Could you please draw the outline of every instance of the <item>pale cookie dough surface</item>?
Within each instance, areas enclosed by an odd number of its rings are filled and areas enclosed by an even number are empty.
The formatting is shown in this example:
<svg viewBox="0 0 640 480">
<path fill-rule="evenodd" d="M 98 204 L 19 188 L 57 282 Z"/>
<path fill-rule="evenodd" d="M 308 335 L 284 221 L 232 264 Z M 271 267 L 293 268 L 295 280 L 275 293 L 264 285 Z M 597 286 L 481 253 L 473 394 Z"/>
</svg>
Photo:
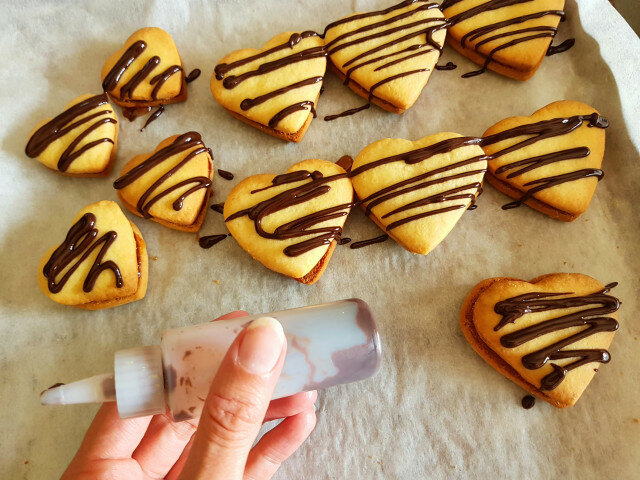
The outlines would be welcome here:
<svg viewBox="0 0 640 480">
<path fill-rule="evenodd" d="M 177 184 L 198 177 L 213 178 L 213 162 L 207 150 L 190 158 L 185 164 L 164 180 L 160 181 L 162 177 L 175 167 L 194 151 L 202 149 L 204 145 L 196 145 L 188 149 L 172 155 L 147 171 L 131 183 L 117 192 L 129 210 L 137 215 L 142 216 L 137 208 L 138 200 L 151 188 L 150 192 L 146 199 L 145 204 L 150 200 L 168 190 Z M 206 188 L 202 188 L 190 194 L 183 200 L 181 209 L 175 210 L 173 205 L 185 192 L 194 187 L 196 183 L 189 183 L 172 191 L 153 203 L 148 211 L 153 220 L 159 219 L 179 227 L 186 227 L 195 223 L 203 208 L 208 208 L 204 203 L 208 197 Z M 174 135 L 162 141 L 153 152 L 135 156 L 124 166 L 121 176 L 145 161 L 155 153 L 173 143 L 179 135 Z M 159 181 L 156 187 L 152 188 Z"/>
<path fill-rule="evenodd" d="M 426 8 L 430 2 L 418 1 L 387 13 L 354 20 L 327 29 L 325 40 L 332 64 L 344 75 L 351 71 L 350 78 L 366 91 L 392 77 L 398 77 L 375 87 L 373 95 L 391 104 L 400 110 L 405 110 L 413 105 L 427 83 L 440 55 L 439 49 L 427 43 L 425 31 L 429 28 L 444 24 L 444 16 L 438 8 Z M 438 48 L 443 46 L 446 35 L 446 28 L 435 30 L 429 35 Z M 389 24 L 375 26 L 390 20 Z M 352 45 L 339 48 L 353 41 Z M 368 39 L 382 33 L 385 35 Z M 364 12 L 355 12 L 354 16 Z M 407 75 L 403 74 L 416 71 Z"/>
<path fill-rule="evenodd" d="M 252 256 L 268 268 L 293 278 L 302 278 L 314 269 L 328 251 L 329 245 L 321 246 L 297 256 L 288 256 L 282 251 L 288 246 L 296 244 L 318 236 L 314 234 L 288 239 L 265 239 L 257 233 L 253 220 L 244 216 L 226 222 L 227 228 L 242 247 Z M 353 202 L 353 189 L 349 179 L 342 177 L 327 183 L 331 190 L 322 195 L 268 215 L 262 220 L 262 228 L 270 233 L 282 225 L 318 211 Z M 226 218 L 239 211 L 251 207 L 286 191 L 309 182 L 308 180 L 276 186 L 260 192 L 250 193 L 255 190 L 270 186 L 275 175 L 262 174 L 250 177 L 239 183 L 230 193 L 225 201 L 224 216 Z M 325 176 L 345 174 L 344 170 L 336 164 L 324 160 L 310 159 L 295 164 L 286 172 L 305 170 L 310 172 L 319 171 Z M 343 226 L 348 215 L 314 224 L 312 230 L 328 226 Z M 351 208 L 347 207 L 343 210 L 348 213 Z"/>
<path fill-rule="evenodd" d="M 475 183 L 482 183 L 487 162 L 479 157 L 477 161 L 434 174 L 403 186 L 392 189 L 391 192 L 399 191 L 423 183 L 476 171 L 480 172 L 451 179 L 388 198 L 370 209 L 376 221 L 391 236 L 405 248 L 414 253 L 427 254 L 441 242 L 453 228 L 471 203 L 471 198 L 455 199 L 421 205 L 386 216 L 397 209 L 447 191 Z M 429 172 L 466 160 L 483 156 L 483 150 L 478 145 L 466 145 L 445 153 L 435 155 L 413 164 L 408 164 L 401 160 L 377 166 L 353 176 L 352 181 L 359 199 L 364 199 L 391 186 Z M 462 137 L 455 133 L 438 133 L 416 141 L 400 139 L 383 139 L 368 146 L 355 157 L 352 171 L 377 160 L 423 148 L 451 138 Z M 417 219 L 388 230 L 385 229 L 394 222 L 432 211 L 450 207 L 463 204 L 463 208 L 443 212 Z M 478 187 L 471 187 L 458 191 L 457 194 L 477 194 Z"/>
<path fill-rule="evenodd" d="M 90 120 L 73 128 L 60 137 L 51 142 L 41 154 L 37 156 L 37 160 L 50 169 L 58 171 L 58 163 L 62 155 L 75 140 L 92 125 L 107 118 L 113 119 L 115 123 L 107 122 L 103 123 L 91 131 L 77 143 L 72 152 L 78 151 L 88 144 L 105 138 L 111 140 L 100 143 L 86 150 L 80 155 L 71 161 L 64 173 L 70 175 L 84 175 L 99 174 L 108 169 L 115 155 L 118 132 L 117 116 L 112 105 L 107 102 L 70 120 L 65 126 L 69 126 L 78 122 L 87 117 L 95 117 L 95 120 Z M 85 94 L 76 98 L 67 104 L 64 111 L 83 101 L 94 96 L 93 94 Z M 53 118 L 47 118 L 37 124 L 31 132 L 30 137 L 41 127 Z"/>
<path fill-rule="evenodd" d="M 224 88 L 223 80 L 217 80 L 215 72 L 212 76 L 210 85 L 214 98 L 225 108 L 257 123 L 287 134 L 294 134 L 301 130 L 312 113 L 309 105 L 284 117 L 274 127 L 269 127 L 270 120 L 285 108 L 298 103 L 309 101 L 315 105 L 319 97 L 322 81 L 292 89 L 245 110 L 240 107 L 244 99 L 253 99 L 304 80 L 315 77 L 324 77 L 327 63 L 326 57 L 322 56 L 286 65 L 275 70 L 248 78 L 233 88 Z M 302 39 L 292 47 L 287 47 L 234 68 L 224 75 L 224 77 L 237 76 L 256 70 L 266 63 L 276 61 L 292 55 L 296 55 L 306 50 L 321 47 L 324 41 L 318 36 L 312 36 Z M 295 32 L 285 32 L 277 35 L 263 45 L 261 49 L 247 48 L 229 53 L 216 64 L 228 64 L 245 59 L 287 42 Z"/>
<path fill-rule="evenodd" d="M 597 304 L 585 306 L 530 313 L 526 314 L 496 331 L 494 329 L 503 316 L 494 311 L 495 303 L 520 295 L 533 292 L 570 293 L 556 298 L 567 298 L 591 294 L 603 289 L 604 285 L 589 276 L 578 274 L 552 274 L 533 283 L 515 280 L 505 280 L 496 282 L 480 294 L 473 309 L 473 322 L 476 330 L 486 345 L 518 372 L 521 377 L 536 388 L 540 388 L 542 378 L 553 371 L 552 363 L 563 366 L 578 360 L 573 358 L 548 361 L 543 367 L 533 370 L 525 368 L 522 363 L 522 357 L 585 330 L 585 326 L 570 327 L 543 335 L 514 348 L 506 348 L 499 343 L 501 337 L 548 320 L 598 306 Z M 545 390 L 544 394 L 562 405 L 571 405 L 575 403 L 595 375 L 595 370 L 602 366 L 604 375 L 608 367 L 596 362 L 588 363 L 568 372 L 564 380 L 554 390 Z M 585 349 L 608 349 L 616 332 L 598 332 L 569 345 L 561 350 L 566 351 Z M 619 314 L 615 312 L 605 315 L 617 319 Z M 615 290 L 610 294 L 616 296 Z"/>
<path fill-rule="evenodd" d="M 147 47 L 131 64 L 121 76 L 115 88 L 107 93 L 125 102 L 129 100 L 143 102 L 152 100 L 152 93 L 155 87 L 151 82 L 154 77 L 174 65 L 182 67 L 182 61 L 173 39 L 166 31 L 156 27 L 147 27 L 136 31 L 125 41 L 124 46 L 110 56 L 103 65 L 101 73 L 101 80 L 103 80 L 129 47 L 137 41 L 144 41 Z M 158 101 L 169 100 L 180 95 L 183 85 L 184 72 L 180 71 L 172 75 L 159 89 L 156 96 Z M 121 88 L 139 72 L 153 56 L 159 57 L 160 61 L 135 88 L 129 97 L 122 99 L 120 93 Z"/>
<path fill-rule="evenodd" d="M 580 127 L 566 134 L 541 140 L 523 148 L 519 148 L 514 151 L 497 157 L 488 162 L 489 173 L 523 194 L 533 186 L 524 186 L 528 182 L 589 168 L 599 169 L 602 165 L 605 148 L 605 129 L 589 126 L 589 121 L 585 120 Z M 588 207 L 598 184 L 597 178 L 591 177 L 574 180 L 550 187 L 535 193 L 533 197 L 550 206 L 575 216 L 582 214 Z M 572 101 L 558 101 L 542 108 L 529 117 L 512 117 L 501 121 L 491 127 L 484 133 L 485 137 L 519 126 L 557 118 L 566 118 L 578 115 L 588 116 L 594 113 L 598 113 L 596 109 L 580 102 Z M 521 160 L 577 147 L 588 147 L 590 154 L 583 158 L 571 159 L 547 164 L 511 178 L 506 177 L 515 170 L 508 170 L 499 174 L 495 173 L 498 168 Z M 528 138 L 528 136 L 520 136 L 483 147 L 487 154 L 491 155 Z"/>
<path fill-rule="evenodd" d="M 558 28 L 561 19 L 559 15 L 550 14 L 537 18 L 520 19 L 518 17 L 535 16 L 541 12 L 558 12 L 564 9 L 565 0 L 536 0 L 508 5 L 492 10 L 486 10 L 454 24 L 448 30 L 449 39 L 454 47 L 480 65 L 491 55 L 492 61 L 487 67 L 502 73 L 500 69 L 504 67 L 512 71 L 511 76 L 524 80 L 534 74 L 545 57 L 548 48 L 552 41 L 552 37 L 531 38 L 525 41 L 517 41 L 524 38 L 549 33 L 549 29 Z M 450 18 L 491 2 L 487 0 L 462 0 L 444 9 L 445 17 Z M 499 48 L 511 42 L 515 43 L 505 48 Z M 496 28 L 488 28 L 496 24 L 504 24 Z"/>
<path fill-rule="evenodd" d="M 117 236 L 106 251 L 101 263 L 112 261 L 117 265 L 122 276 L 123 285 L 119 289 L 116 285 L 115 276 L 111 270 L 106 269 L 99 274 L 91 291 L 85 292 L 82 287 L 89 272 L 104 243 L 94 249 L 79 265 L 66 282 L 59 293 L 51 293 L 48 288 L 48 282 L 43 273 L 43 268 L 58 245 L 52 247 L 43 255 L 38 268 L 38 282 L 43 292 L 54 301 L 66 305 L 80 306 L 93 303 L 109 302 L 128 297 L 134 296 L 139 289 L 140 258 L 139 250 L 132 225 L 115 202 L 109 201 L 101 201 L 84 207 L 73 220 L 72 225 L 88 212 L 96 216 L 95 228 L 97 232 L 94 242 L 110 231 L 116 232 Z M 59 279 L 82 258 L 82 254 L 74 258 L 68 266 L 55 276 Z M 146 250 L 144 254 L 146 262 Z"/>
</svg>

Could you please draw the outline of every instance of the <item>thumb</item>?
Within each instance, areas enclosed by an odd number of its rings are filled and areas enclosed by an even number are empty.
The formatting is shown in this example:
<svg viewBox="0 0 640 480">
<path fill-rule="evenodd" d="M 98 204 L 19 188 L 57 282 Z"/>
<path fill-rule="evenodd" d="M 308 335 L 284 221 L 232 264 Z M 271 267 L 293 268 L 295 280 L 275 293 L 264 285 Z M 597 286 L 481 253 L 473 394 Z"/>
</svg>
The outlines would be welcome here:
<svg viewBox="0 0 640 480">
<path fill-rule="evenodd" d="M 248 454 L 260 428 L 283 365 L 286 352 L 286 342 L 282 327 L 276 319 L 263 317 L 255 320 L 237 337 L 229 349 L 212 383 L 194 439 L 192 449 L 181 475 L 185 479 L 234 480 L 242 478 Z"/>
</svg>

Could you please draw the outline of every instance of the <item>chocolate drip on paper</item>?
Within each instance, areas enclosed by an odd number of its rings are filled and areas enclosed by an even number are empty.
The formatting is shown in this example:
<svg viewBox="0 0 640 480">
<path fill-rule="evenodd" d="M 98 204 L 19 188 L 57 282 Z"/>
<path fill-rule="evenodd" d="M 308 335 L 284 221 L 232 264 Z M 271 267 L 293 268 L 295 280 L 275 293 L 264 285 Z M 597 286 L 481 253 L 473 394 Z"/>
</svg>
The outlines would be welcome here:
<svg viewBox="0 0 640 480">
<path fill-rule="evenodd" d="M 86 99 L 72 106 L 36 130 L 27 143 L 25 150 L 26 155 L 31 158 L 35 158 L 42 154 L 50 144 L 66 135 L 73 130 L 95 119 L 97 119 L 86 127 L 69 145 L 60 156 L 57 166 L 58 170 L 63 172 L 67 170 L 73 161 L 92 148 L 106 142 L 113 144 L 113 140 L 109 138 L 101 138 L 88 143 L 76 149 L 81 141 L 93 131 L 108 123 L 118 124 L 116 119 L 110 117 L 100 118 L 113 112 L 107 109 L 83 117 L 78 120 L 79 117 L 103 105 L 108 104 L 107 94 L 101 94 Z"/>
<path fill-rule="evenodd" d="M 217 203 L 219 204 L 214 204 L 210 206 L 211 210 L 212 210 L 223 215 L 224 203 Z"/>
<path fill-rule="evenodd" d="M 557 16 L 563 19 L 565 14 L 562 10 L 542 10 L 542 11 L 530 13 L 477 28 L 465 34 L 461 39 L 460 43 L 463 48 L 471 48 L 476 52 L 485 57 L 485 61 L 481 69 L 464 74 L 461 78 L 469 78 L 485 72 L 493 60 L 496 53 L 507 48 L 541 38 L 554 38 L 557 32 L 556 27 L 546 26 L 535 26 L 527 28 L 516 29 L 511 31 L 494 34 L 497 30 L 547 16 Z M 452 16 L 448 20 L 449 25 L 455 25 L 481 14 L 520 4 L 533 2 L 531 0 L 489 0 Z M 504 42 L 495 47 L 487 54 L 480 52 L 479 48 L 483 45 L 503 38 Z M 441 6 L 442 12 L 458 3 L 462 0 L 444 0 Z M 467 43 L 483 38 L 471 46 L 467 47 Z M 525 36 L 517 37 L 523 34 Z"/>
<path fill-rule="evenodd" d="M 114 274 L 116 287 L 120 288 L 124 285 L 119 266 L 113 261 L 102 262 L 107 251 L 116 239 L 118 234 L 114 231 L 109 231 L 96 240 L 99 232 L 95 226 L 97 217 L 91 213 L 86 213 L 70 228 L 64 241 L 52 254 L 43 269 L 43 274 L 48 280 L 48 288 L 51 293 L 59 293 L 69 279 L 77 269 L 93 252 L 96 248 L 101 247 L 91 266 L 83 284 L 83 291 L 88 293 L 92 290 L 100 274 L 106 270 L 111 270 Z"/>
<path fill-rule="evenodd" d="M 323 121 L 330 121 L 343 117 L 353 115 L 359 112 L 367 109 L 370 108 L 371 103 L 367 103 L 367 104 L 355 108 L 349 109 L 338 114 L 325 116 Z"/>
<path fill-rule="evenodd" d="M 152 107 L 148 106 L 146 107 L 123 107 L 122 112 L 123 116 L 132 122 L 137 118 L 150 112 L 151 112 Z"/>
<path fill-rule="evenodd" d="M 139 40 L 132 44 L 123 54 L 104 78 L 102 85 L 104 91 L 111 93 L 118 85 L 122 77 L 126 71 L 137 58 L 146 50 L 147 46 L 146 42 Z M 121 86 L 118 98 L 122 100 L 128 99 L 133 100 L 133 94 L 135 90 L 156 68 L 161 62 L 161 58 L 157 56 L 153 56 L 148 60 L 146 64 L 131 77 L 126 83 Z M 178 65 L 172 65 L 159 74 L 151 78 L 150 84 L 154 86 L 151 96 L 152 100 L 156 100 L 158 93 L 162 86 L 170 77 L 179 72 L 183 71 L 182 67 Z"/>
<path fill-rule="evenodd" d="M 234 179 L 234 174 L 225 170 L 219 169 L 218 168 L 218 173 L 220 177 L 224 179 L 229 181 Z"/>
<path fill-rule="evenodd" d="M 381 243 L 389 239 L 389 235 L 385 234 L 372 238 L 361 241 L 357 241 L 350 244 L 350 249 L 357 249 L 372 245 L 374 244 Z"/>
<path fill-rule="evenodd" d="M 527 395 L 522 398 L 521 403 L 522 407 L 525 409 L 530 409 L 535 405 L 536 399 L 531 395 Z"/>
<path fill-rule="evenodd" d="M 214 68 L 215 78 L 221 81 L 225 89 L 233 89 L 245 80 L 281 69 L 286 66 L 316 58 L 327 57 L 323 46 L 312 47 L 301 51 L 296 51 L 278 59 L 262 63 L 255 69 L 236 75 L 228 75 L 233 70 L 250 63 L 256 61 L 283 50 L 293 50 L 303 39 L 319 35 L 315 32 L 311 31 L 303 31 L 305 32 L 292 34 L 288 41 L 252 56 L 230 63 L 220 63 Z M 245 111 L 288 92 L 292 90 L 322 82 L 324 76 L 315 76 L 290 84 L 254 98 L 246 98 L 240 103 L 240 108 Z M 269 120 L 268 125 L 272 129 L 276 127 L 281 120 L 293 113 L 303 110 L 309 110 L 316 117 L 314 101 L 303 101 L 288 106 L 279 111 Z"/>
<path fill-rule="evenodd" d="M 540 369 L 551 360 L 578 359 L 563 366 L 551 362 L 553 371 L 541 379 L 540 390 L 553 390 L 561 383 L 569 372 L 583 365 L 594 362 L 607 363 L 610 359 L 609 351 L 602 349 L 581 349 L 571 350 L 566 348 L 579 341 L 600 332 L 610 332 L 618 330 L 618 323 L 614 318 L 605 316 L 618 310 L 620 306 L 620 301 L 607 293 L 618 284 L 614 282 L 605 286 L 602 290 L 588 295 L 568 297 L 572 292 L 555 293 L 547 292 L 536 292 L 519 295 L 496 303 L 494 311 L 502 317 L 499 323 L 494 327 L 494 331 L 498 331 L 508 324 L 513 324 L 525 314 L 531 313 L 587 307 L 576 312 L 557 316 L 515 331 L 500 337 L 500 344 L 506 348 L 515 348 L 547 334 L 575 327 L 585 327 L 580 331 L 533 352 L 523 356 L 521 361 L 524 367 L 530 370 Z"/>
<path fill-rule="evenodd" d="M 165 111 L 165 107 L 161 104 L 148 118 L 145 122 L 143 126 L 140 130 L 142 132 L 147 126 L 158 118 Z"/>
<path fill-rule="evenodd" d="M 195 68 L 197 69 L 193 69 L 185 78 L 185 83 L 190 83 L 194 81 L 199 77 L 201 73 L 201 69 Z"/>
<path fill-rule="evenodd" d="M 288 189 L 251 207 L 234 213 L 226 218 L 224 222 L 229 222 L 235 219 L 246 216 L 254 222 L 256 232 L 263 238 L 279 240 L 285 240 L 302 237 L 312 236 L 312 237 L 284 248 L 284 254 L 290 257 L 296 257 L 316 248 L 338 240 L 342 233 L 342 227 L 336 226 L 330 226 L 316 227 L 318 224 L 347 215 L 353 203 L 346 203 L 326 208 L 301 217 L 279 226 L 272 232 L 267 232 L 262 225 L 262 220 L 269 215 L 306 202 L 322 196 L 330 191 L 332 182 L 342 179 L 347 178 L 347 174 L 338 174 L 325 177 L 320 171 L 311 172 L 302 170 L 292 172 L 274 177 L 272 185 L 252 191 L 251 194 L 262 192 L 274 187 L 307 180 L 307 182 Z"/>
<path fill-rule="evenodd" d="M 443 19 L 434 17 L 411 21 L 411 18 L 424 11 L 438 7 L 437 3 L 427 3 L 417 0 L 407 0 L 384 10 L 353 15 L 327 25 L 324 31 L 324 37 L 332 29 L 355 21 L 390 14 L 396 10 L 400 10 L 415 4 L 419 5 L 415 8 L 343 33 L 325 44 L 325 49 L 330 57 L 335 53 L 366 42 L 387 37 L 392 37 L 396 34 L 401 35 L 376 46 L 355 55 L 340 66 L 341 71 L 350 66 L 345 72 L 344 84 L 349 84 L 352 74 L 357 69 L 389 59 L 386 63 L 378 65 L 373 71 L 379 71 L 417 57 L 436 51 L 441 52 L 442 48 L 432 37 L 436 32 L 447 28 L 447 22 Z M 422 68 L 403 72 L 384 78 L 369 88 L 369 103 L 373 99 L 375 90 L 381 86 L 396 79 L 428 71 L 430 69 Z M 414 39 L 417 43 L 396 51 L 391 51 L 398 45 Z M 403 22 L 399 25 L 384 28 L 396 22 Z M 377 29 L 383 29 L 372 33 L 366 33 Z M 340 116 L 330 116 L 331 120 Z M 419 28 L 415 31 L 409 31 L 414 28 Z M 381 55 L 373 56 L 381 51 Z"/>
<path fill-rule="evenodd" d="M 223 240 L 227 238 L 228 234 L 215 234 L 217 235 L 212 235 L 200 237 L 198 241 L 201 248 L 205 249 L 209 249 Z"/>
<path fill-rule="evenodd" d="M 165 196 L 183 187 L 191 185 L 188 189 L 181 194 L 173 203 L 173 209 L 177 211 L 182 208 L 184 200 L 190 195 L 201 189 L 211 187 L 211 181 L 208 177 L 198 176 L 189 178 L 175 184 L 159 192 L 155 193 L 170 177 L 198 155 L 205 152 L 211 155 L 211 151 L 204 144 L 199 133 L 191 131 L 179 136 L 172 143 L 153 154 L 146 160 L 123 175 L 114 182 L 114 188 L 119 190 L 131 184 L 150 170 L 178 154 L 190 150 L 183 159 L 161 176 L 142 194 L 137 203 L 136 208 L 139 213 L 146 218 L 151 218 L 149 210 L 156 202 Z"/>
<path fill-rule="evenodd" d="M 435 68 L 437 70 L 444 71 L 453 70 L 457 68 L 457 65 L 452 62 L 448 62 L 444 65 L 436 65 Z"/>
<path fill-rule="evenodd" d="M 547 51 L 546 56 L 551 56 L 560 53 L 566 52 L 574 46 L 575 42 L 575 38 L 570 38 L 557 45 L 550 45 Z"/>
</svg>

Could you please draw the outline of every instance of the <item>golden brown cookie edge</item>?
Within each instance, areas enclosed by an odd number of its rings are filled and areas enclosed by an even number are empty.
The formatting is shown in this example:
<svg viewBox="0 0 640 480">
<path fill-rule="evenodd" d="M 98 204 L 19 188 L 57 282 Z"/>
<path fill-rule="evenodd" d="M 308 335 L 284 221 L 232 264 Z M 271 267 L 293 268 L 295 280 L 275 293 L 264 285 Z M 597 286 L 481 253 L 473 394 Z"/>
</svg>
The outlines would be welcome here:
<svg viewBox="0 0 640 480">
<path fill-rule="evenodd" d="M 524 281 L 511 277 L 495 277 L 486 279 L 475 285 L 464 301 L 460 313 L 459 321 L 461 329 L 470 346 L 492 367 L 501 374 L 521 387 L 533 395 L 545 401 L 558 408 L 564 408 L 573 405 L 573 403 L 562 403 L 557 400 L 550 397 L 521 377 L 519 373 L 490 348 L 481 338 L 478 333 L 473 322 L 473 309 L 477 300 L 483 292 L 495 283 L 503 281 Z M 529 282 L 533 284 L 545 278 L 557 274 L 548 274 L 536 278 Z"/>
</svg>

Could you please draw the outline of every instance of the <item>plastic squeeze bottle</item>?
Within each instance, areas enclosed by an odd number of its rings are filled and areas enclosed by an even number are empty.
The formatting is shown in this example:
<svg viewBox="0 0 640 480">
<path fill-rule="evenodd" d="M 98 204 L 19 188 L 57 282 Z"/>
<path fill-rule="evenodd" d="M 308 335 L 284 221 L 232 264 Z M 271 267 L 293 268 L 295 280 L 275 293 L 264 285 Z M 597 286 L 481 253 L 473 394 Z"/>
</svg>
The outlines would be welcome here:
<svg viewBox="0 0 640 480">
<path fill-rule="evenodd" d="M 360 299 L 349 299 L 336 302 L 185 327 L 164 331 L 160 346 L 146 346 L 116 351 L 114 363 L 114 372 L 95 376 L 64 385 L 59 384 L 41 392 L 42 405 L 59 405 L 116 401 L 120 417 L 124 418 L 164 413 L 166 404 L 176 422 L 199 416 L 211 383 L 226 352 L 240 331 L 253 320 L 262 317 L 273 317 L 282 324 L 288 344 L 283 370 L 272 399 L 284 397 L 303 391 L 325 388 L 368 378 L 377 372 L 381 358 L 381 345 L 375 321 L 367 304 Z"/>
</svg>

